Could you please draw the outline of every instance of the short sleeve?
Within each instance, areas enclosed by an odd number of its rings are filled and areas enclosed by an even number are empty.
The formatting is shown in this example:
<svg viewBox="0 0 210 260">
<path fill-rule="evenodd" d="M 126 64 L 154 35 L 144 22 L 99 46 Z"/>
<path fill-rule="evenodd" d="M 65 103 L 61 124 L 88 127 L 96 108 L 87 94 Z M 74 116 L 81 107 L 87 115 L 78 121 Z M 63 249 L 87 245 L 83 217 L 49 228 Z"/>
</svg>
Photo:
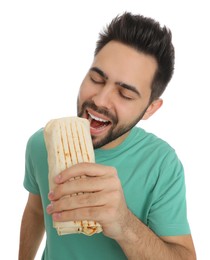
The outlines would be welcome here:
<svg viewBox="0 0 210 260">
<path fill-rule="evenodd" d="M 184 170 L 182 165 L 175 153 L 170 153 L 170 155 L 166 157 L 163 163 L 160 168 L 160 174 L 155 187 L 153 201 L 149 214 L 148 221 L 148 225 L 157 235 L 162 236 L 175 236 L 180 235 L 189 234 L 190 232 L 189 224 L 187 219 L 186 198 L 186 192 L 184 174 Z"/>
<path fill-rule="evenodd" d="M 28 141 L 26 146 L 25 159 L 25 173 L 24 180 L 23 184 L 26 189 L 30 192 L 34 194 L 40 194 L 39 188 L 35 177 L 35 172 L 33 162 L 33 135 Z"/>
</svg>

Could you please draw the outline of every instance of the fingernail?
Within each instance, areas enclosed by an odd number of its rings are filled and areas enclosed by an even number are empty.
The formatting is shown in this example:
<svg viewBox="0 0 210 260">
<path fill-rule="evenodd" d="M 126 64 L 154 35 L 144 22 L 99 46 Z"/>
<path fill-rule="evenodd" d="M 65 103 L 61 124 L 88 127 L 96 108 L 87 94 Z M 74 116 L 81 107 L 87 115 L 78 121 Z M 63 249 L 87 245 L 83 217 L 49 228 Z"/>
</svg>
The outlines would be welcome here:
<svg viewBox="0 0 210 260">
<path fill-rule="evenodd" d="M 52 191 L 51 190 L 48 194 L 48 197 L 51 201 L 54 197 L 54 192 Z"/>
<path fill-rule="evenodd" d="M 61 217 L 61 213 L 54 213 L 53 216 L 53 220 L 55 220 L 55 221 L 60 219 Z"/>
<path fill-rule="evenodd" d="M 61 181 L 61 175 L 59 173 L 55 178 L 55 182 L 58 183 L 62 182 Z"/>
<path fill-rule="evenodd" d="M 47 213 L 51 213 L 53 210 L 53 204 L 52 203 L 48 205 L 46 209 L 47 211 Z"/>
</svg>

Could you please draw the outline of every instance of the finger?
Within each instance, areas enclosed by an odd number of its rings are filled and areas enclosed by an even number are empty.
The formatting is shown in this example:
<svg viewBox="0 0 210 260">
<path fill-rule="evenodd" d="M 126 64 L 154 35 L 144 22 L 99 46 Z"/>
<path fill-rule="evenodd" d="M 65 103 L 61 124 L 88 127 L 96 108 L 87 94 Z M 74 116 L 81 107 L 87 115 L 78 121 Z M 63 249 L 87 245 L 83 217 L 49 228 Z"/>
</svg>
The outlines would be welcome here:
<svg viewBox="0 0 210 260">
<path fill-rule="evenodd" d="M 60 212 L 56 212 L 52 214 L 52 217 L 54 221 L 63 222 L 68 221 L 72 221 L 89 220 L 93 220 L 98 222 L 100 218 L 101 213 L 99 212 L 103 211 L 103 207 L 91 207 L 87 208 L 81 208 L 73 210 L 66 211 Z"/>
<path fill-rule="evenodd" d="M 54 221 L 62 222 L 69 221 L 91 220 L 98 222 L 103 226 L 113 223 L 114 221 L 120 217 L 119 212 L 115 207 L 107 205 L 103 205 L 105 206 L 88 207 L 78 208 L 72 210 L 68 210 L 60 212 L 56 212 L 52 213 L 52 217 Z"/>
<path fill-rule="evenodd" d="M 59 184 L 65 182 L 70 179 L 73 178 L 75 178 L 79 176 L 89 176 L 91 177 L 108 175 L 117 174 L 117 172 L 115 168 L 113 167 L 101 165 L 93 163 L 79 163 L 75 165 L 74 165 L 67 169 L 63 171 L 55 177 L 55 183 Z"/>
<path fill-rule="evenodd" d="M 90 177 L 71 179 L 71 180 L 56 186 L 53 191 L 52 190 L 49 194 L 49 198 L 51 201 L 60 199 L 61 198 L 68 195 L 72 196 L 72 195 L 80 193 L 92 193 L 99 192 L 105 190 L 107 192 L 121 189 L 121 184 L 119 179 L 114 176 L 110 176 L 106 178 L 102 177 Z"/>
<path fill-rule="evenodd" d="M 51 202 L 51 204 L 49 204 L 47 208 L 47 212 L 48 214 L 52 214 L 56 212 L 60 212 L 64 211 L 73 210 L 81 208 L 92 207 L 100 207 L 105 205 L 108 200 L 108 195 L 102 192 L 100 193 L 89 193 L 70 196 L 66 196 L 62 198 L 59 200 Z"/>
</svg>

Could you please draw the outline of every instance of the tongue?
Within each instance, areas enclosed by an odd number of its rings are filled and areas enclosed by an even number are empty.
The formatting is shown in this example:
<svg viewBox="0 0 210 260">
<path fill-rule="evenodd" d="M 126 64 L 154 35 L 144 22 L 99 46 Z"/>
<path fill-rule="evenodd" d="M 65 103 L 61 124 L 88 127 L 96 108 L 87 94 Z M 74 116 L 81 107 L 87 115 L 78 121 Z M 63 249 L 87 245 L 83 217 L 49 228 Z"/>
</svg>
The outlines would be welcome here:
<svg viewBox="0 0 210 260">
<path fill-rule="evenodd" d="M 100 128 L 104 126 L 108 125 L 108 121 L 107 123 L 105 122 L 103 122 L 92 119 L 91 122 L 91 124 L 90 124 L 92 128 Z"/>
</svg>

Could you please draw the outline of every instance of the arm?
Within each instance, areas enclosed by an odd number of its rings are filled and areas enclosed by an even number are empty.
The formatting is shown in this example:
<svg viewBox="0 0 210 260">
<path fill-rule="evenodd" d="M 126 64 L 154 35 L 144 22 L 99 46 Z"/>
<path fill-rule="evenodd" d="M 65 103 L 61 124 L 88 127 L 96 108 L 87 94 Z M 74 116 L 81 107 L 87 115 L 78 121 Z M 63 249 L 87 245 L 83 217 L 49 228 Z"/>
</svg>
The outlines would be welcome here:
<svg viewBox="0 0 210 260">
<path fill-rule="evenodd" d="M 42 204 L 40 196 L 30 193 L 28 199 L 23 215 L 22 220 L 20 233 L 19 254 L 19 260 L 33 260 L 35 256 L 40 244 L 44 234 L 44 222 Z"/>
<path fill-rule="evenodd" d="M 83 219 L 92 219 L 99 222 L 102 225 L 104 234 L 109 237 L 116 240 L 119 244 L 129 260 L 143 259 L 158 260 L 174 260 L 192 260 L 196 259 L 193 243 L 190 235 L 169 237 L 159 237 L 154 233 L 136 217 L 132 213 L 127 207 L 120 181 L 114 168 L 95 164 L 82 164 L 78 164 L 59 174 L 54 181 L 58 184 L 54 191 L 49 194 L 49 198 L 52 202 L 47 208 L 47 212 L 50 213 L 55 221 L 63 221 Z M 77 178 L 72 181 L 68 181 L 71 177 L 76 177 L 86 175 L 86 178 Z M 65 196 L 76 193 L 80 193 L 79 196 Z"/>
<path fill-rule="evenodd" d="M 176 236 L 166 237 L 159 237 L 154 233 L 146 226 L 131 213 L 129 213 L 129 223 L 126 227 L 124 231 L 123 235 L 118 238 L 117 241 L 125 253 L 129 260 L 136 260 L 136 256 L 140 257 L 140 259 L 144 259 L 165 260 L 169 259 L 172 260 L 195 260 L 196 256 L 194 247 L 191 235 Z"/>
</svg>

